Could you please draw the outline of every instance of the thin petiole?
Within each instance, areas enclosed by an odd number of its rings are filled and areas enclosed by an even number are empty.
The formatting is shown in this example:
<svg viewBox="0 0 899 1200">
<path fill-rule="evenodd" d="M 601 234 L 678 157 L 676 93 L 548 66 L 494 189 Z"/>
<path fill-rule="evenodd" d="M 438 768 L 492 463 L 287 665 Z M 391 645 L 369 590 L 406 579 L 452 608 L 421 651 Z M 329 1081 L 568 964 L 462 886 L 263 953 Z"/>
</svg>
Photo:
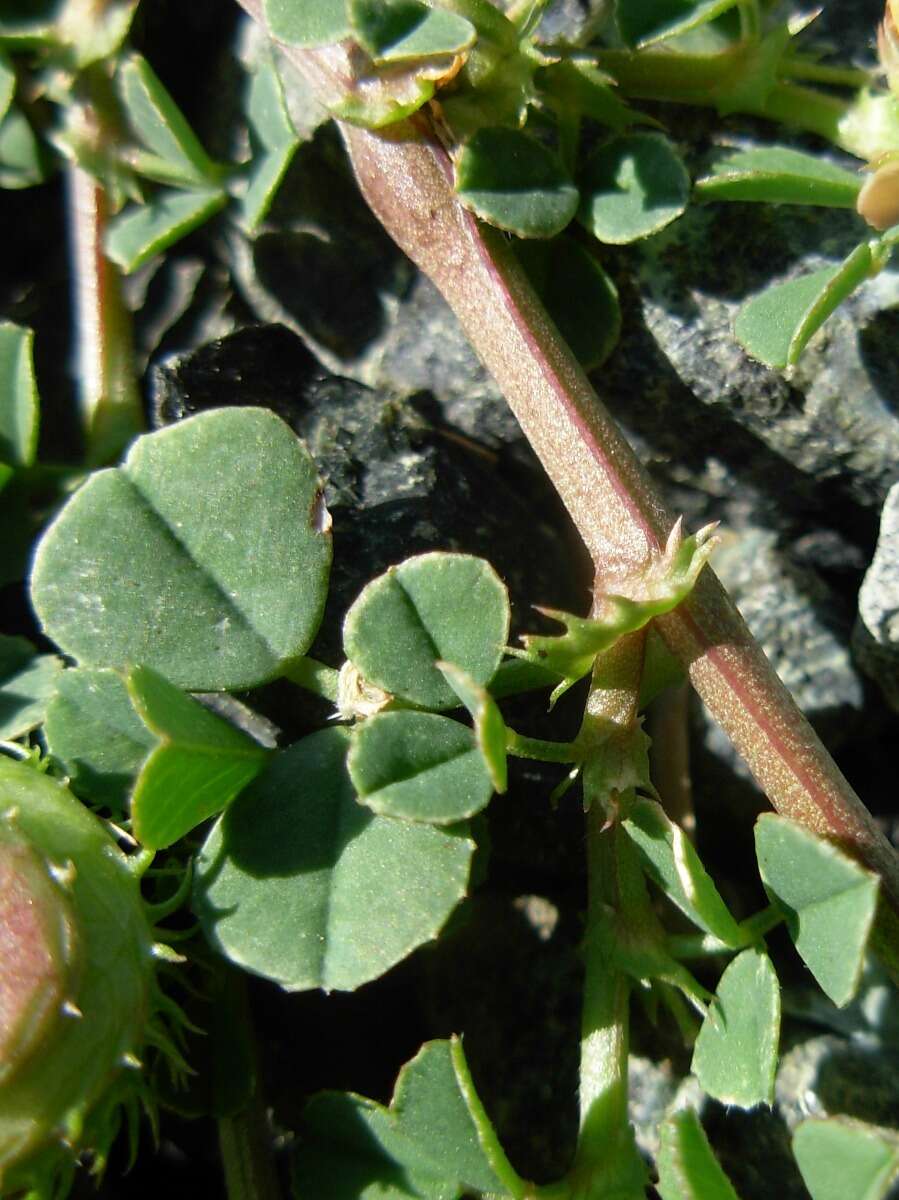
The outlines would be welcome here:
<svg viewBox="0 0 899 1200">
<path fill-rule="evenodd" d="M 508 753 L 514 756 L 534 760 L 559 763 L 580 763 L 583 757 L 583 749 L 575 742 L 557 742 L 528 737 L 507 727 L 507 739 L 506 748 Z"/>
<path fill-rule="evenodd" d="M 736 944 L 727 944 L 711 934 L 672 935 L 668 938 L 666 944 L 669 953 L 678 960 L 711 957 L 721 954 L 731 954 L 755 943 L 772 929 L 782 922 L 785 917 L 784 911 L 776 904 L 771 904 L 739 924 L 740 938 Z"/>
</svg>

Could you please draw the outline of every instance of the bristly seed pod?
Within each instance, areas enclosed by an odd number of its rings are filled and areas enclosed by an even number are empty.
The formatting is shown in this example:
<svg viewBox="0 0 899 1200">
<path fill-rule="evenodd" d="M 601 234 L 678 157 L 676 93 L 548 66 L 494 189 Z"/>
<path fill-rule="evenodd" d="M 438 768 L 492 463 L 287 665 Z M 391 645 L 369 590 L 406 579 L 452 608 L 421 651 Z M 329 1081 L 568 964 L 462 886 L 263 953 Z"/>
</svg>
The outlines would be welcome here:
<svg viewBox="0 0 899 1200">
<path fill-rule="evenodd" d="M 74 1168 L 79 1153 L 88 1149 L 101 1163 L 117 1126 L 121 1103 L 133 1105 L 143 1084 L 140 1072 L 126 1069 L 125 1063 L 139 1058 L 155 1003 L 154 930 L 141 897 L 138 875 L 102 823 L 61 784 L 29 765 L 0 757 L 0 1194 L 58 1195 Z"/>
</svg>

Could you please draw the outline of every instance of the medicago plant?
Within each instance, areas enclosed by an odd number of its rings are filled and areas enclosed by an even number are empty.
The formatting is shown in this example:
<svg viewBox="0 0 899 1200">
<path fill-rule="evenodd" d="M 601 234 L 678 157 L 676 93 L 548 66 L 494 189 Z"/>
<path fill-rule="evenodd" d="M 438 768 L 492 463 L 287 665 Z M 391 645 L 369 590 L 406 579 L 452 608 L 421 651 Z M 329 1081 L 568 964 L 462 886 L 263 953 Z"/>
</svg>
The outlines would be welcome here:
<svg viewBox="0 0 899 1200">
<path fill-rule="evenodd" d="M 147 61 L 125 43 L 135 4 L 65 4 L 3 16 L 6 183 L 32 184 L 60 157 L 70 177 L 82 351 L 86 469 L 35 466 L 38 402 L 28 331 L 8 323 L 0 329 L 3 506 L 13 522 L 56 500 L 30 558 L 30 599 L 51 654 L 18 637 L 4 638 L 0 947 L 0 1188 L 7 1196 L 60 1194 L 79 1160 L 101 1172 L 118 1115 L 138 1101 L 217 1117 L 229 1196 L 369 1197 L 635 1200 L 653 1186 L 664 1200 L 735 1196 L 692 1106 L 675 1107 L 662 1120 L 654 1164 L 637 1143 L 628 1106 L 630 1030 L 635 1014 L 677 1029 L 699 1090 L 722 1104 L 749 1109 L 774 1099 L 782 992 L 770 949 L 785 932 L 833 1007 L 849 1006 L 861 984 L 869 942 L 894 980 L 899 972 L 897 857 L 782 689 L 709 569 L 714 530 L 689 534 L 666 511 L 580 371 L 610 353 L 619 320 L 615 288 L 583 238 L 561 234 L 575 218 L 601 245 L 625 245 L 677 219 L 691 198 L 688 174 L 664 126 L 664 102 L 701 104 L 798 125 L 865 160 L 869 177 L 783 146 L 731 154 L 695 186 L 698 199 L 853 206 L 868 224 L 848 261 L 750 299 L 735 330 L 750 352 L 777 366 L 792 362 L 838 302 L 886 263 L 894 242 L 897 103 L 886 88 L 796 50 L 803 24 L 752 2 L 645 2 L 598 9 L 573 40 L 542 39 L 543 4 L 392 0 L 248 0 L 339 120 L 362 189 L 389 232 L 443 291 L 513 405 L 592 555 L 596 576 L 590 615 L 543 610 L 562 632 L 533 634 L 511 647 L 507 587 L 483 558 L 439 550 L 406 558 L 368 582 L 341 617 L 342 662 L 309 657 L 326 608 L 332 527 L 318 466 L 287 424 L 267 409 L 231 406 L 142 434 L 119 279 L 215 215 L 250 230 L 262 220 L 299 141 L 274 64 L 264 57 L 248 89 L 249 159 L 213 162 Z M 487 870 L 484 814 L 516 758 L 559 765 L 563 779 L 547 804 L 582 798 L 587 894 L 581 945 L 579 1123 L 576 1151 L 559 1179 L 532 1184 L 510 1162 L 477 1089 L 461 1037 L 427 1041 L 401 1071 L 390 1106 L 344 1090 L 315 1095 L 293 1127 L 288 1180 L 277 1180 L 241 980 L 246 972 L 288 991 L 355 992 L 452 930 L 459 904 Z M 750 764 L 777 810 L 758 819 L 754 849 L 764 904 L 736 913 L 655 791 L 643 715 L 660 693 L 686 673 Z M 800 1122 L 792 1139 L 796 1162 L 812 1199 L 885 1196 L 899 1170 L 896 1132 L 834 1116 Z M 542 690 L 559 706 L 582 679 L 588 688 L 574 736 L 558 741 L 521 732 L 510 714 L 516 696 Z M 272 685 L 327 701 L 293 744 L 279 745 L 256 715 L 226 695 L 250 691 L 261 709 Z M 204 1075 L 187 1017 L 192 992 L 212 1047 L 203 1100 L 185 1100 L 154 1056 Z M 888 8 L 880 36 L 883 64 L 895 75 L 895 14 Z M 155 927 L 184 903 L 183 925 L 172 935 Z"/>
</svg>

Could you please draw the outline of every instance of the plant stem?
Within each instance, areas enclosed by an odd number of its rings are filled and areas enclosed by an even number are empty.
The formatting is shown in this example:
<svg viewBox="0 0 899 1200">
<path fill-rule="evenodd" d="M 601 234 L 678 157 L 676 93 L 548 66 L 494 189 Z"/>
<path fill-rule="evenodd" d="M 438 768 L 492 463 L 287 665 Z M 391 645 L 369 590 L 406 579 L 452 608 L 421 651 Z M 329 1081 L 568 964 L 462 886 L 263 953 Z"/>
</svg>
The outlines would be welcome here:
<svg viewBox="0 0 899 1200">
<path fill-rule="evenodd" d="M 647 475 L 538 300 L 506 243 L 462 208 L 452 191 L 452 163 L 423 116 L 377 134 L 345 125 L 342 130 L 364 196 L 391 236 L 445 296 L 481 359 L 494 376 L 569 511 L 595 563 L 595 594 L 614 590 L 615 580 L 642 569 L 662 548 L 673 523 Z M 889 969 L 899 978 L 899 858 L 797 708 L 711 570 L 706 567 L 688 601 L 656 623 L 660 634 L 688 671 L 694 687 L 735 744 L 774 806 L 783 814 L 838 840 L 880 874 L 896 921 L 880 927 L 879 945 L 896 947 Z M 348 86 L 349 67 L 340 68 L 342 49 L 331 47 L 324 54 L 287 48 L 287 53 L 326 100 Z M 259 0 L 240 0 L 250 14 L 261 17 Z"/>
<path fill-rule="evenodd" d="M 557 742 L 528 737 L 507 727 L 507 740 L 506 747 L 509 754 L 518 757 L 540 761 L 571 764 L 582 760 L 583 754 L 578 744 L 574 742 Z"/>
<path fill-rule="evenodd" d="M 104 188 L 77 164 L 69 164 L 67 171 L 70 238 L 73 273 L 76 340 L 79 350 L 78 374 L 82 420 L 88 465 L 97 466 L 114 460 L 133 437 L 143 428 L 143 417 L 135 380 L 130 315 L 124 305 L 118 272 L 104 253 L 103 244 L 109 213 Z"/>
<path fill-rule="evenodd" d="M 265 1116 L 255 1097 L 250 1106 L 236 1115 L 220 1118 L 218 1122 L 219 1139 L 228 1200 L 278 1200 L 280 1190 L 269 1144 L 269 1133 Z"/>
</svg>

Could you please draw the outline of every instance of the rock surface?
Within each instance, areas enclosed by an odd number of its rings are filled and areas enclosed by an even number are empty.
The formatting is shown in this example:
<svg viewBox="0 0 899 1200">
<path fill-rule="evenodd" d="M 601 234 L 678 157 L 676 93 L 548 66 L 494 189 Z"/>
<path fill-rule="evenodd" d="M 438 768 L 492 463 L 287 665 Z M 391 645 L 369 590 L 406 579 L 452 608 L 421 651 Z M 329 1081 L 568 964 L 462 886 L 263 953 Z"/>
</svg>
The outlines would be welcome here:
<svg viewBox="0 0 899 1200">
<path fill-rule="evenodd" d="M 878 684 L 891 707 L 899 713 L 899 485 L 895 485 L 889 492 L 882 511 L 880 533 L 874 557 L 866 574 L 859 594 L 858 615 L 853 638 L 853 647 L 860 666 Z"/>
</svg>

